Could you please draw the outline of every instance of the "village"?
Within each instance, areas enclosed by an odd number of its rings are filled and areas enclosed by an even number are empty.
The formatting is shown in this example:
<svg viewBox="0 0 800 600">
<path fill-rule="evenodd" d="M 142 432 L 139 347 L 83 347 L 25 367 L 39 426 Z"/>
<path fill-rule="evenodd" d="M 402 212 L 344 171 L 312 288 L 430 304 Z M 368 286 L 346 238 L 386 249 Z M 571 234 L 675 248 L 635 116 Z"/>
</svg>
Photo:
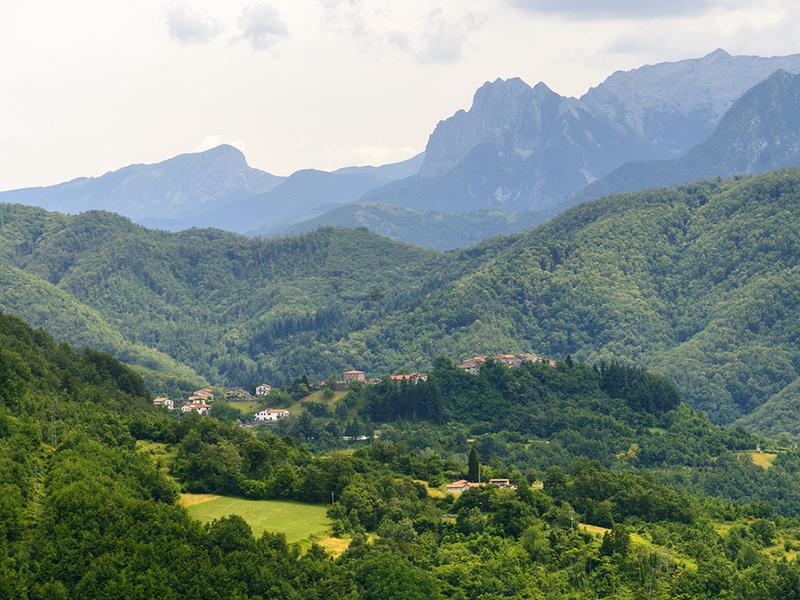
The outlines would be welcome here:
<svg viewBox="0 0 800 600">
<path fill-rule="evenodd" d="M 495 356 L 476 356 L 463 361 L 456 367 L 467 373 L 479 376 L 482 365 L 488 360 L 503 364 L 509 368 L 517 368 L 528 362 L 547 362 L 552 367 L 556 366 L 555 360 L 543 358 L 533 353 L 503 354 Z M 214 399 L 214 391 L 209 388 L 202 388 L 194 392 L 183 405 L 178 407 L 183 414 L 194 412 L 204 416 L 208 414 Z M 342 378 L 333 385 L 325 381 L 318 382 L 317 388 L 330 388 L 334 391 L 347 391 L 355 381 L 363 385 L 374 385 L 382 382 L 382 378 L 366 378 L 366 373 L 358 370 L 350 370 L 342 374 Z M 244 402 L 266 398 L 274 388 L 265 383 L 254 387 L 254 396 L 242 387 L 224 387 L 224 397 L 225 401 Z M 267 408 L 256 413 L 254 419 L 255 423 L 273 423 L 290 416 L 289 410 L 283 409 Z M 390 375 L 392 381 L 398 384 L 405 382 L 412 385 L 427 380 L 427 373 Z M 158 397 L 153 400 L 154 405 L 175 411 L 175 400 L 165 397 Z"/>
</svg>

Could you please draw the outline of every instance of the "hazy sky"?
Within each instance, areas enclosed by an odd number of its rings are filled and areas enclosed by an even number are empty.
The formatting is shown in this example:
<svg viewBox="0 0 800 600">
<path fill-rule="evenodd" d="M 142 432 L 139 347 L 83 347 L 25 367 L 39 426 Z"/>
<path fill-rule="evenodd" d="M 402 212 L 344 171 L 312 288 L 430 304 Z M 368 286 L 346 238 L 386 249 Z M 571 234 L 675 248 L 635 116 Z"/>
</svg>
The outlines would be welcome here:
<svg viewBox="0 0 800 600">
<path fill-rule="evenodd" d="M 579 96 L 617 70 L 629 70 L 646 64 L 700 57 L 720 47 L 732 54 L 771 56 L 800 53 L 800 8 L 793 0 L 303 0 L 275 0 L 265 3 L 235 0 L 0 0 L 0 190 L 59 183 L 80 176 L 96 176 L 132 163 L 151 163 L 228 142 L 244 151 L 250 165 L 283 176 L 302 168 L 333 169 L 344 166 L 397 162 L 422 151 L 437 122 L 470 105 L 474 91 L 489 79 L 520 77 L 532 86 L 541 80 L 561 95 Z"/>
</svg>

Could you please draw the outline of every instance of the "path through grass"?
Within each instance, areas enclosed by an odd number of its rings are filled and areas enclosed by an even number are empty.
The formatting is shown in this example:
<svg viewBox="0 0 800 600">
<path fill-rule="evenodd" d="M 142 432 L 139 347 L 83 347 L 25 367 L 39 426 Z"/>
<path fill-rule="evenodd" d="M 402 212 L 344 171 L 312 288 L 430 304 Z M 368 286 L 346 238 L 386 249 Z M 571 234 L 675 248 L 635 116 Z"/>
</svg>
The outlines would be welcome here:
<svg viewBox="0 0 800 600">
<path fill-rule="evenodd" d="M 184 494 L 181 499 L 181 503 L 186 506 L 191 516 L 205 523 L 227 516 L 235 514 L 245 519 L 257 538 L 265 531 L 284 533 L 289 542 L 297 541 L 315 534 L 320 534 L 330 527 L 330 520 L 326 517 L 327 506 L 301 503 L 293 501 L 269 500 L 252 500 L 229 497 L 219 497 L 207 496 L 205 501 L 197 502 L 197 495 Z"/>
</svg>

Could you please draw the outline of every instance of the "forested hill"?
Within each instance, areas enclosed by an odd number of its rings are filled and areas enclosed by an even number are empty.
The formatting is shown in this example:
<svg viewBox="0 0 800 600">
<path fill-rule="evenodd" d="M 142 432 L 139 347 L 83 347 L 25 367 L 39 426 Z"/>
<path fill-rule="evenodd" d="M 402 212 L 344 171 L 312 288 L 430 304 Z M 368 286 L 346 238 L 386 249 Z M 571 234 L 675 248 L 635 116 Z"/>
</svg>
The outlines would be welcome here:
<svg viewBox="0 0 800 600">
<path fill-rule="evenodd" d="M 633 597 L 644 588 L 658 598 L 719 598 L 723 590 L 731 600 L 796 598 L 800 587 L 800 563 L 793 559 L 798 537 L 797 450 L 784 449 L 769 470 L 753 464 L 747 451 L 762 437 L 710 425 L 704 415 L 678 404 L 674 386 L 643 371 L 612 363 L 596 369 L 569 361 L 510 369 L 490 363 L 478 378 L 462 373 L 444 359 L 438 360 L 432 378 L 461 382 L 464 417 L 478 416 L 478 396 L 487 391 L 495 406 L 502 395 L 517 408 L 524 397 L 547 396 L 548 412 L 561 403 L 570 416 L 547 424 L 556 434 L 547 445 L 507 431 L 476 435 L 473 447 L 485 452 L 490 464 L 457 459 L 468 442 L 463 429 L 414 423 L 406 434 L 388 425 L 383 442 L 344 442 L 329 422 L 323 431 L 340 446 L 351 445 L 350 451 L 312 455 L 303 428 L 320 426 L 309 414 L 254 431 L 195 414 L 181 416 L 153 407 L 141 378 L 109 355 L 88 349 L 79 354 L 13 316 L 0 313 L 0 597 L 28 600 L 132 598 L 347 598 L 462 599 L 564 597 Z M 340 556 L 334 559 L 322 545 L 327 535 L 289 545 L 284 535 L 267 530 L 257 539 L 243 516 L 229 514 L 203 525 L 178 503 L 178 484 L 185 490 L 266 499 L 290 499 L 327 505 L 336 496 L 327 513 Z M 510 486 L 483 485 L 456 496 L 435 491 L 453 474 L 468 477 L 473 466 Z M 420 448 L 434 432 L 448 457 Z M 654 477 L 651 465 L 685 492 L 670 489 Z M 632 435 L 644 443 L 623 450 Z M 584 434 L 597 427 L 593 438 L 574 434 L 578 425 Z M 587 451 L 603 462 L 574 454 Z"/>
<path fill-rule="evenodd" d="M 789 396 L 800 369 L 797 260 L 800 249 L 797 214 L 799 171 L 787 168 L 754 177 L 707 181 L 678 187 L 618 195 L 583 204 L 526 233 L 491 239 L 467 250 L 438 253 L 387 240 L 365 231 L 325 228 L 305 235 L 268 241 L 252 240 L 215 230 L 190 230 L 176 234 L 146 230 L 118 217 L 96 212 L 70 217 L 16 205 L 0 205 L 0 260 L 8 272 L 38 283 L 29 290 L 0 291 L 0 308 L 26 317 L 35 311 L 36 326 L 58 322 L 58 340 L 79 334 L 80 320 L 72 331 L 60 308 L 41 307 L 42 288 L 72 297 L 127 343 L 192 367 L 196 373 L 219 385 L 280 384 L 305 373 L 314 380 L 354 367 L 376 376 L 402 368 L 427 371 L 440 354 L 458 359 L 476 355 L 528 351 L 555 358 L 568 355 L 592 365 L 603 360 L 641 366 L 675 381 L 687 402 L 706 411 L 715 423 L 729 423 L 767 403 L 781 403 Z M 787 428 L 765 416 L 756 425 L 762 431 L 776 436 Z"/>
<path fill-rule="evenodd" d="M 149 368 L 148 381 L 157 380 L 152 370 L 176 373 L 189 379 L 188 392 L 200 377 L 218 384 L 240 385 L 268 381 L 278 385 L 306 372 L 323 378 L 366 360 L 384 370 L 406 361 L 406 356 L 384 355 L 381 347 L 350 349 L 338 355 L 316 348 L 368 327 L 380 317 L 462 275 L 503 250 L 512 238 L 489 240 L 472 249 L 468 259 L 391 241 L 364 230 L 324 228 L 302 236 L 265 241 L 211 229 L 172 233 L 144 229 L 117 215 L 94 211 L 71 217 L 30 207 L 0 204 L 0 303 L 0 309 L 20 315 L 33 325 L 46 327 L 58 339 L 111 351 L 124 361 Z"/>
<path fill-rule="evenodd" d="M 629 364 L 637 364 L 675 380 L 688 403 L 707 411 L 714 422 L 727 423 L 769 401 L 797 379 L 800 365 L 798 305 L 800 301 L 798 212 L 800 172 L 789 168 L 750 178 L 707 181 L 685 186 L 618 195 L 582 205 L 525 234 L 498 259 L 423 299 L 418 305 L 386 316 L 378 325 L 351 337 L 355 341 L 377 339 L 399 353 L 413 357 L 428 354 L 428 349 L 446 347 L 449 355 L 459 357 L 531 349 L 542 355 L 557 357 L 569 354 L 591 364 L 613 359 Z M 768 422 L 761 421 L 761 430 L 777 435 Z"/>
</svg>

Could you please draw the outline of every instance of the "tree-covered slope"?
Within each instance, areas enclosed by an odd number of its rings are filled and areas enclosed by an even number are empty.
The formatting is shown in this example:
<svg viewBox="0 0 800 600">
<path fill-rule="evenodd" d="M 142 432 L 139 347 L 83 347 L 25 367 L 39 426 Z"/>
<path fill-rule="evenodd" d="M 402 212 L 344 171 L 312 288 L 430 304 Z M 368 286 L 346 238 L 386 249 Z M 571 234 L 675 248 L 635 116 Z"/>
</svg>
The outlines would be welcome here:
<svg viewBox="0 0 800 600">
<path fill-rule="evenodd" d="M 334 209 L 312 219 L 295 224 L 280 233 L 285 235 L 297 234 L 324 226 L 349 227 L 367 227 L 370 231 L 392 239 L 432 249 L 443 250 L 469 247 L 495 235 L 518 233 L 548 220 L 554 215 L 555 211 L 531 212 L 510 212 L 499 210 L 484 210 L 465 212 L 450 212 L 424 211 L 381 203 L 360 202 Z M 248 232 L 255 235 L 270 235 L 267 230 Z"/>
<path fill-rule="evenodd" d="M 750 412 L 796 380 L 800 357 L 798 339 L 797 216 L 799 171 L 782 170 L 751 178 L 706 182 L 693 185 L 614 196 L 584 204 L 531 231 L 486 266 L 428 296 L 415 307 L 392 314 L 351 338 L 363 340 L 377 339 L 400 355 L 413 356 L 442 354 L 461 356 L 530 350 L 549 356 L 572 355 L 591 364 L 609 358 L 643 366 L 675 379 L 689 403 L 708 411 L 714 421 L 727 423 Z"/>
<path fill-rule="evenodd" d="M 90 347 L 111 353 L 128 364 L 136 365 L 140 372 L 145 375 L 149 385 L 173 394 L 178 389 L 171 385 L 167 388 L 155 384 L 161 377 L 158 373 L 170 374 L 181 388 L 195 388 L 205 380 L 190 367 L 177 361 L 169 355 L 140 343 L 132 343 L 122 335 L 115 325 L 116 319 L 112 317 L 110 322 L 95 309 L 77 300 L 73 295 L 42 279 L 11 266 L 0 265 L 0 310 L 15 313 L 34 327 L 46 327 L 58 340 L 67 340 L 77 348 Z"/>
<path fill-rule="evenodd" d="M 612 359 L 673 378 L 689 403 L 708 412 L 715 423 L 730 423 L 773 399 L 786 398 L 798 376 L 800 357 L 797 305 L 799 301 L 797 216 L 800 172 L 789 168 L 757 176 L 613 196 L 581 205 L 526 233 L 491 239 L 469 249 L 441 253 L 397 243 L 362 230 L 324 228 L 301 236 L 256 241 L 215 230 L 191 230 L 175 234 L 147 230 L 107 213 L 88 213 L 71 218 L 13 205 L 2 205 L 0 251 L 5 263 L 44 280 L 92 309 L 130 344 L 158 350 L 217 384 L 246 385 L 264 380 L 279 385 L 305 373 L 317 380 L 353 367 L 376 376 L 405 367 L 419 372 L 429 369 L 438 355 L 460 358 L 484 354 L 531 351 L 550 357 L 572 356 L 590 364 Z M 19 311 L 37 302 L 33 295 L 17 294 Z"/>
<path fill-rule="evenodd" d="M 509 240 L 487 241 L 470 261 L 382 238 L 366 231 L 326 228 L 298 237 L 269 240 L 250 239 L 218 230 L 189 230 L 177 234 L 144 229 L 121 217 L 97 211 L 69 217 L 18 205 L 0 205 L 0 250 L 3 264 L 25 272 L 17 277 L 38 277 L 39 287 L 53 289 L 53 300 L 45 306 L 57 305 L 38 324 L 49 326 L 51 318 L 58 335 L 74 343 L 85 343 L 89 335 L 80 321 L 73 328 L 63 327 L 64 311 L 57 308 L 69 296 L 91 309 L 128 344 L 154 349 L 190 367 L 209 380 L 241 385 L 258 380 L 280 383 L 308 371 L 323 378 L 332 372 L 347 370 L 366 358 L 351 350 L 337 356 L 318 348 L 315 342 L 340 338 L 373 322 L 380 316 L 466 272 L 469 268 L 502 250 Z M 32 284 L 4 296 L 6 310 L 27 314 L 43 301 Z M 394 367 L 381 358 L 368 358 L 385 369 Z M 141 357 L 133 356 L 129 361 L 151 367 Z"/>
<path fill-rule="evenodd" d="M 12 316 L 0 314 L 0 596 L 25 600 L 133 598 L 299 598 L 404 599 L 571 596 L 634 597 L 644 589 L 661 598 L 719 598 L 721 589 L 733 600 L 796 598 L 800 573 L 797 561 L 771 561 L 770 556 L 792 557 L 799 529 L 796 517 L 772 517 L 772 507 L 760 501 L 734 504 L 712 498 L 696 499 L 662 485 L 651 473 L 610 469 L 584 455 L 562 469 L 553 453 L 537 452 L 542 485 L 531 485 L 535 472 L 524 475 L 515 467 L 521 447 L 537 448 L 518 435 L 506 445 L 502 433 L 479 435 L 474 445 L 491 457 L 491 466 L 479 461 L 483 473 L 510 480 L 511 487 L 481 486 L 457 496 L 430 493 L 427 485 L 464 470 L 464 463 L 427 452 L 424 458 L 391 429 L 386 438 L 345 453 L 314 456 L 289 422 L 290 435 L 280 437 L 268 429 L 255 432 L 194 414 L 178 419 L 152 406 L 140 377 L 110 356 L 90 349 L 80 354 Z M 529 390 L 583 413 L 598 408 L 623 421 L 657 413 L 666 420 L 661 438 L 678 447 L 662 465 L 669 467 L 676 451 L 692 448 L 680 457 L 725 469 L 754 498 L 777 478 L 735 467 L 736 455 L 728 452 L 714 461 L 709 454 L 753 442 L 748 433 L 710 426 L 703 416 L 685 407 L 675 412 L 676 392 L 642 371 L 614 365 L 601 369 L 563 362 L 555 369 L 539 363 L 511 373 L 498 364 L 462 384 L 471 405 L 483 391 L 515 403 Z M 288 545 L 283 535 L 267 531 L 256 540 L 245 518 L 234 514 L 201 525 L 179 503 L 176 481 L 186 489 L 256 498 L 287 498 L 326 504 L 336 496 L 327 514 L 342 554 L 334 559 L 320 544 Z M 135 449 L 135 440 L 147 440 L 148 447 L 176 451 L 168 466 L 172 481 L 149 453 Z M 796 475 L 797 452 L 786 452 L 784 463 L 768 470 L 791 481 Z M 779 509 L 791 515 L 798 502 L 791 484 Z M 442 361 L 437 368 L 441 378 L 470 378 Z M 665 401 L 643 406 L 635 389 Z M 549 425 L 562 434 L 576 423 L 563 419 Z M 637 449 L 631 448 L 621 460 L 635 463 Z M 642 448 L 641 456 L 659 457 L 656 448 Z M 455 444 L 468 444 L 462 430 L 452 438 Z M 690 470 L 685 482 L 707 481 Z"/>
</svg>

